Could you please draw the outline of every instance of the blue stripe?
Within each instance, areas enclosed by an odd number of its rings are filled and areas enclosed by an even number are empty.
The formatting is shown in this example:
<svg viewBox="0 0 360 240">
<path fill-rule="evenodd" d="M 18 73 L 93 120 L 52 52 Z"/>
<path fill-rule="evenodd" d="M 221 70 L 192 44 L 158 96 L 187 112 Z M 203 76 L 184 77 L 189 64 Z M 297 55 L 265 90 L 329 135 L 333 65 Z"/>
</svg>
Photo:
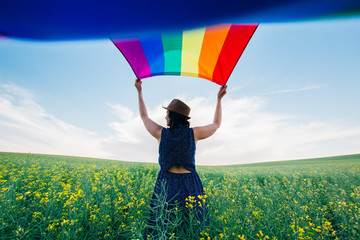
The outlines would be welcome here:
<svg viewBox="0 0 360 240">
<path fill-rule="evenodd" d="M 149 65 L 151 70 L 151 76 L 159 75 L 163 75 L 164 74 L 164 70 L 165 64 L 163 47 L 161 34 L 150 37 L 144 37 L 139 39 L 143 49 Z"/>
</svg>

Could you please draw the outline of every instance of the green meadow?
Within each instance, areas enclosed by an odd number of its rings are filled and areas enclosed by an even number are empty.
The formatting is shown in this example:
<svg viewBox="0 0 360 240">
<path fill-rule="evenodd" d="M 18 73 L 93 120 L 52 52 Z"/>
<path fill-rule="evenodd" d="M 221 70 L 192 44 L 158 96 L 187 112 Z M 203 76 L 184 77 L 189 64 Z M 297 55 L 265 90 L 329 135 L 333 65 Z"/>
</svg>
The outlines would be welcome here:
<svg viewBox="0 0 360 240">
<path fill-rule="evenodd" d="M 360 154 L 336 157 L 227 166 L 198 166 L 197 170 L 205 187 L 209 218 L 209 224 L 203 224 L 198 227 L 189 227 L 186 232 L 176 232 L 174 226 L 177 222 L 166 222 L 158 228 L 164 232 L 162 239 L 360 239 Z M 150 201 L 159 168 L 157 164 L 127 162 L 65 156 L 11 153 L 0 152 L 0 239 L 142 239 L 150 209 Z M 155 239 L 160 237 L 149 237 Z"/>
</svg>

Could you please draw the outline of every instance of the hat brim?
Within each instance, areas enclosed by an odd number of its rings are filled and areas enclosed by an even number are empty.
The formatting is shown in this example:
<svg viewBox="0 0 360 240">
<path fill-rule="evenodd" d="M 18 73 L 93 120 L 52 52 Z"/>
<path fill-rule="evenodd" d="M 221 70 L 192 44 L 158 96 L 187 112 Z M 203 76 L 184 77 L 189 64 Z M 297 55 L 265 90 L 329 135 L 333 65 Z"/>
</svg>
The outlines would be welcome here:
<svg viewBox="0 0 360 240">
<path fill-rule="evenodd" d="M 161 107 L 167 110 L 175 112 L 184 116 L 188 119 L 192 118 L 190 117 L 175 111 L 167 107 Z"/>
</svg>

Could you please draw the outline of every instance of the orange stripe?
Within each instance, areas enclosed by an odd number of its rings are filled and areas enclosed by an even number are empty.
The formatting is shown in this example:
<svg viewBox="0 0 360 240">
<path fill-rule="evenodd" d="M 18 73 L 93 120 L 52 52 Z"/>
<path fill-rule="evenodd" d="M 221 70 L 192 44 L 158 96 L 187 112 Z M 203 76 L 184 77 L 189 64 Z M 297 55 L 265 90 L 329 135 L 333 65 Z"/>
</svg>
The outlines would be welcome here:
<svg viewBox="0 0 360 240">
<path fill-rule="evenodd" d="M 223 24 L 221 25 L 212 26 L 206 28 L 204 38 L 200 55 L 199 60 L 199 73 L 198 77 L 204 78 L 212 81 L 212 76 L 220 53 L 231 25 L 232 24 Z"/>
</svg>

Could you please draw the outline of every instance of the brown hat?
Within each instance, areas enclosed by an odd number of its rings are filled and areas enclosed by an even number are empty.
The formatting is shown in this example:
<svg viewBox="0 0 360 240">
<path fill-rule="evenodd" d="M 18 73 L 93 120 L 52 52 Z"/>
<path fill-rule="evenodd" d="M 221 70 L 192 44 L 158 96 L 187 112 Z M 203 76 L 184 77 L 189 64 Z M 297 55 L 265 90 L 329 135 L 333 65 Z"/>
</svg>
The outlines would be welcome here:
<svg viewBox="0 0 360 240">
<path fill-rule="evenodd" d="M 183 102 L 182 101 L 177 99 L 173 99 L 167 107 L 162 107 L 165 109 L 181 114 L 185 116 L 189 119 L 190 119 L 189 115 L 190 111 L 191 110 L 189 106 L 188 106 Z"/>
</svg>

